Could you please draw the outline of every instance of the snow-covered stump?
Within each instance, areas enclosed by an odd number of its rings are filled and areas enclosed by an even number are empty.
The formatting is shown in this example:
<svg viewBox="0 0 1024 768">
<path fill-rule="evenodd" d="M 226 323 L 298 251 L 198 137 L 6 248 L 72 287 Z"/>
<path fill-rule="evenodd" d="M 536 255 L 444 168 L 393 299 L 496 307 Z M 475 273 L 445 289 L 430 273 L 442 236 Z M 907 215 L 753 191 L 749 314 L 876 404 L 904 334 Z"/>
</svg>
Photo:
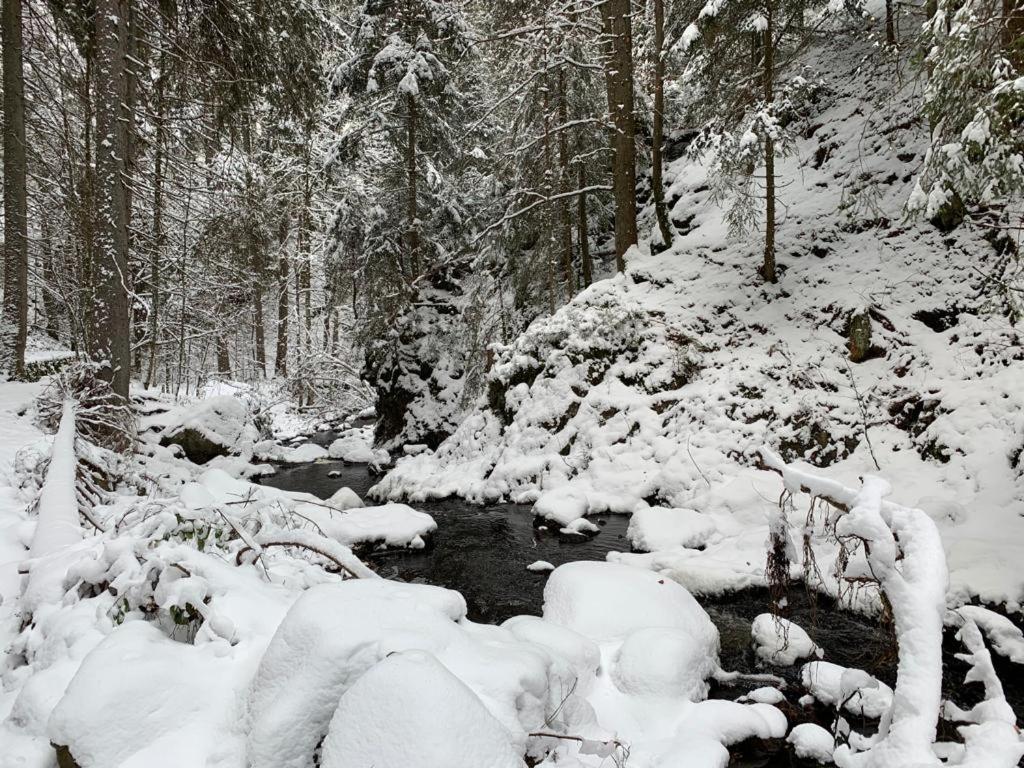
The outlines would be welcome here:
<svg viewBox="0 0 1024 768">
<path fill-rule="evenodd" d="M 782 475 L 787 490 L 823 498 L 843 512 L 836 525 L 837 537 L 862 539 L 869 567 L 892 608 L 898 646 L 898 665 L 895 692 L 890 710 L 883 714 L 878 734 L 864 743 L 865 749 L 856 753 L 848 744 L 837 747 L 834 758 L 839 768 L 887 768 L 941 764 L 933 749 L 941 707 L 942 637 L 948 574 L 941 538 L 932 520 L 920 510 L 906 508 L 884 500 L 892 487 L 883 479 L 867 475 L 860 490 L 850 489 L 837 482 L 812 475 L 789 466 L 768 448 L 761 450 L 766 466 Z"/>
<path fill-rule="evenodd" d="M 30 613 L 42 602 L 58 602 L 63 594 L 63 582 L 67 569 L 66 549 L 82 541 L 82 534 L 76 492 L 77 459 L 75 452 L 75 402 L 69 399 L 64 402 L 59 426 L 52 445 L 51 458 L 37 504 L 37 521 L 29 553 L 28 576 L 22 599 L 25 610 Z"/>
</svg>

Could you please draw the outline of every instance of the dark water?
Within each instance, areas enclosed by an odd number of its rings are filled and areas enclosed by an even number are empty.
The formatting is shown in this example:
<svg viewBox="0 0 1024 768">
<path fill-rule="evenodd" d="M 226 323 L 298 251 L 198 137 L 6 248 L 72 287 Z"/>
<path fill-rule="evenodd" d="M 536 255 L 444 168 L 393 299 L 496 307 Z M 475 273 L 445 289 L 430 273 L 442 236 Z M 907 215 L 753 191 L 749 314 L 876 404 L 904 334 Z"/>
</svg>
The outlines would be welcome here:
<svg viewBox="0 0 1024 768">
<path fill-rule="evenodd" d="M 590 517 L 602 530 L 592 537 L 559 535 L 558 526 L 535 518 L 529 506 L 507 504 L 479 506 L 455 499 L 414 505 L 432 516 L 439 525 L 426 549 L 417 551 L 396 550 L 363 553 L 364 559 L 384 577 L 434 584 L 457 590 L 465 596 L 470 619 L 497 624 L 513 615 L 541 613 L 546 572 L 527 572 L 526 566 L 541 559 L 556 565 L 575 560 L 604 560 L 607 552 L 628 550 L 628 516 L 609 515 Z M 829 598 L 809 595 L 797 584 L 788 597 L 787 617 L 803 627 L 824 651 L 826 660 L 845 666 L 864 669 L 892 687 L 896 670 L 895 645 L 891 630 L 872 618 L 837 608 Z M 720 631 L 722 668 L 749 673 L 767 671 L 757 666 L 751 643 L 750 626 L 754 617 L 769 610 L 769 595 L 766 589 L 748 589 L 726 595 L 699 599 Z M 345 485 L 364 498 L 377 479 L 364 465 L 346 465 L 338 460 L 280 467 L 277 474 L 262 479 L 265 484 L 286 490 L 305 491 L 325 499 Z M 737 746 L 730 765 L 736 768 L 776 768 L 813 765 L 796 759 L 783 742 L 758 742 Z M 954 657 L 960 646 L 949 633 L 945 641 L 946 695 L 968 708 L 981 698 L 981 686 L 961 684 L 968 667 Z M 828 728 L 834 713 L 821 707 L 803 708 L 795 705 L 802 692 L 798 665 L 769 671 L 786 679 L 788 704 L 782 705 L 791 723 L 814 721 Z M 993 655 L 1008 699 L 1020 718 L 1024 713 L 1024 669 Z M 733 699 L 758 684 L 713 688 L 711 696 Z"/>
</svg>

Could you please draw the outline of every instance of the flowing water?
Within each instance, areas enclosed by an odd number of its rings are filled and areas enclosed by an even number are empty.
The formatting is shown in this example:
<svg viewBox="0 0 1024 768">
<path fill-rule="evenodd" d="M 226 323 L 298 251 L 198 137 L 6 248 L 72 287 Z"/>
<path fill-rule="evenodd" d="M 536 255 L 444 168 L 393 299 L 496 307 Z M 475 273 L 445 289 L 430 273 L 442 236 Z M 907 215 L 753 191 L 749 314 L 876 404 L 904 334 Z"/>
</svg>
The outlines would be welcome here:
<svg viewBox="0 0 1024 768">
<path fill-rule="evenodd" d="M 604 560 L 607 552 L 628 550 L 628 515 L 601 515 L 588 518 L 602 529 L 592 537 L 559 534 L 558 525 L 535 518 L 529 506 L 506 504 L 477 506 L 455 498 L 414 505 L 434 518 L 438 526 L 425 549 L 380 551 L 361 554 L 384 577 L 445 586 L 465 595 L 470 619 L 497 624 L 513 615 L 541 613 L 546 572 L 529 572 L 525 566 L 540 560 L 556 565 L 575 560 Z M 825 653 L 825 659 L 841 665 L 864 669 L 891 686 L 895 680 L 895 649 L 892 633 L 872 618 L 837 608 L 828 598 L 812 598 L 795 586 L 788 599 L 788 617 L 807 630 Z M 722 668 L 746 672 L 760 672 L 751 646 L 750 627 L 753 617 L 768 610 L 769 597 L 766 589 L 748 589 L 718 597 L 700 599 L 720 631 Z M 340 461 L 319 462 L 279 467 L 277 474 L 263 478 L 262 483 L 285 490 L 308 492 L 325 499 L 345 485 L 364 498 L 377 479 L 364 465 L 347 465 Z M 796 759 L 782 742 L 743 744 L 733 753 L 733 768 L 776 768 L 813 765 Z M 968 668 L 953 655 L 960 650 L 951 636 L 947 636 L 945 654 L 947 694 L 968 707 L 980 698 L 978 685 L 960 685 Z M 786 677 L 789 703 L 785 711 L 791 723 L 811 720 L 828 727 L 833 713 L 821 707 L 806 709 L 793 706 L 800 694 L 799 666 L 772 672 Z M 1024 677 L 1019 666 L 994 657 L 1009 701 L 1019 716 L 1024 712 Z M 734 698 L 753 686 L 713 688 L 711 696 Z"/>
</svg>

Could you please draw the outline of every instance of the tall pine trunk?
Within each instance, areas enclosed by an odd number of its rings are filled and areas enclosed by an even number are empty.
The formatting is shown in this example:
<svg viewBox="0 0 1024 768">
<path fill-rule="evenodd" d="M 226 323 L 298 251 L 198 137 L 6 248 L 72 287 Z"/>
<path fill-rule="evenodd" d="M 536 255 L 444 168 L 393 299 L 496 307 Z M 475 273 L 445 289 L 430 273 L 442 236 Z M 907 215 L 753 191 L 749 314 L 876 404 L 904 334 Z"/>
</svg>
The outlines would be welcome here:
<svg viewBox="0 0 1024 768">
<path fill-rule="evenodd" d="M 96 133 L 95 248 L 91 290 L 92 308 L 90 357 L 100 365 L 99 375 L 111 383 L 114 392 L 124 398 L 128 397 L 131 367 L 130 362 L 128 284 L 128 238 L 125 131 L 122 121 L 128 119 L 123 106 L 127 103 L 127 81 L 125 63 L 127 50 L 129 0 L 96 0 L 94 89 Z"/>
<path fill-rule="evenodd" d="M 150 278 L 150 299 L 148 363 L 145 382 L 147 387 L 152 387 L 155 382 L 157 366 L 159 323 L 161 304 L 162 261 L 165 238 L 163 223 L 164 146 L 166 129 L 165 124 L 165 91 L 166 85 L 165 62 L 165 54 L 162 49 L 159 58 L 155 105 L 154 128 L 153 213 L 153 243 L 151 253 Z"/>
<path fill-rule="evenodd" d="M 766 282 L 777 283 L 775 252 L 775 221 L 776 211 L 774 153 L 774 143 L 771 137 L 766 135 L 764 144 L 765 162 L 766 211 L 764 256 L 761 274 Z M 774 57 L 773 17 L 774 13 L 773 0 L 766 2 L 766 15 L 767 23 L 763 35 L 763 96 L 766 109 L 771 110 L 773 101 Z"/>
<path fill-rule="evenodd" d="M 407 182 L 406 213 L 407 223 L 406 242 L 408 270 L 412 279 L 417 278 L 420 274 L 418 215 L 417 184 L 417 106 L 414 94 L 407 94 L 406 132 L 407 132 L 405 155 Z"/>
<path fill-rule="evenodd" d="M 559 200 L 559 222 L 562 254 L 561 261 L 563 289 L 566 303 L 570 300 L 576 291 L 575 278 L 572 261 L 573 250 L 572 233 L 571 199 L 569 195 L 572 182 L 570 175 L 567 129 L 568 117 L 568 99 L 565 68 L 561 66 L 558 75 L 558 118 L 560 126 L 558 143 L 560 192 L 562 196 Z"/>
<path fill-rule="evenodd" d="M 612 180 L 615 211 L 615 241 L 616 269 L 620 272 L 625 269 L 624 256 L 629 248 L 637 243 L 637 229 L 634 98 L 631 20 L 631 0 L 604 0 L 601 5 L 605 54 L 605 74 L 609 115 L 611 119 L 610 146 L 612 157 Z"/>
<path fill-rule="evenodd" d="M 587 200 L 586 186 L 586 173 L 584 165 L 581 161 L 578 166 L 578 187 L 581 191 L 578 197 L 577 236 L 580 248 L 582 274 L 584 286 L 589 287 L 593 282 L 593 265 L 589 247 L 589 236 Z"/>
<path fill-rule="evenodd" d="M 275 373 L 283 377 L 287 377 L 287 360 L 289 340 L 289 263 L 284 247 L 287 234 L 287 228 L 283 227 L 279 239 L 278 274 L 278 311 L 277 334 L 275 358 Z"/>
<path fill-rule="evenodd" d="M 656 215 L 663 246 L 668 249 L 672 242 L 672 237 L 664 195 L 662 172 L 662 148 L 664 140 L 664 72 L 665 67 L 664 34 L 664 11 L 663 0 L 653 0 L 654 20 L 654 51 L 652 149 L 652 189 Z"/>
<path fill-rule="evenodd" d="M 12 377 L 21 378 L 23 374 L 28 322 L 27 175 L 22 26 L 22 0 L 2 0 L 3 113 L 4 117 L 3 139 L 4 215 L 4 293 L 2 317 L 2 347 L 4 368 Z"/>
</svg>

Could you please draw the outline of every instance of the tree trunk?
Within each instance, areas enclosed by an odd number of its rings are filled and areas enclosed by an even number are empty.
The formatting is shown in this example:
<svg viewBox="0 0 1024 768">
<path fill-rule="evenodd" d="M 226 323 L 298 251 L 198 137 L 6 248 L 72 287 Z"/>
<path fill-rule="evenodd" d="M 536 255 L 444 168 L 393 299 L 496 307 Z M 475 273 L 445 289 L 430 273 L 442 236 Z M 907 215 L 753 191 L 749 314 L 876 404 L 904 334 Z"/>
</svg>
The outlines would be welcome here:
<svg viewBox="0 0 1024 768">
<path fill-rule="evenodd" d="M 22 29 L 22 0 L 2 0 L 3 117 L 4 238 L 4 293 L 2 317 L 2 346 L 4 371 L 16 378 L 23 377 L 28 321 L 28 289 L 27 176 Z"/>
<path fill-rule="evenodd" d="M 154 148 L 153 193 L 153 243 L 151 255 L 150 279 L 149 356 L 146 377 L 146 387 L 152 387 L 155 382 L 157 363 L 161 289 L 162 253 L 164 245 L 163 216 L 163 202 L 165 122 L 165 89 L 166 85 L 165 62 L 165 54 L 161 51 L 159 58 L 159 69 L 156 84 Z"/>
<path fill-rule="evenodd" d="M 654 12 L 654 48 L 652 152 L 652 190 L 657 220 L 664 248 L 671 246 L 672 237 L 664 195 L 662 172 L 662 147 L 664 140 L 664 70 L 665 66 L 664 35 L 664 13 L 663 0 L 653 0 Z"/>
<path fill-rule="evenodd" d="M 891 46 L 896 45 L 895 24 L 895 15 L 894 0 L 886 0 L 885 7 L 886 12 L 885 21 L 886 43 Z"/>
<path fill-rule="evenodd" d="M 611 119 L 610 146 L 612 157 L 612 176 L 615 211 L 615 246 L 617 271 L 624 271 L 624 256 L 627 250 L 637 242 L 636 180 L 635 173 L 635 131 L 631 21 L 631 0 L 604 0 L 601 4 L 605 53 L 605 74 L 609 114 Z"/>
<path fill-rule="evenodd" d="M 593 265 L 589 247 L 589 234 L 587 204 L 587 193 L 581 191 L 578 197 L 578 213 L 577 226 L 581 257 L 581 265 L 584 285 L 588 287 L 593 283 Z M 586 187 L 586 174 L 584 164 L 580 162 L 578 168 L 578 188 L 583 191 Z"/>
<path fill-rule="evenodd" d="M 220 376 L 224 378 L 231 378 L 231 370 L 229 350 L 225 336 L 222 334 L 217 334 L 216 339 L 217 371 Z"/>
<path fill-rule="evenodd" d="M 558 140 L 560 192 L 562 196 L 559 200 L 559 222 L 562 244 L 562 277 L 565 300 L 567 303 L 576 292 L 575 278 L 572 261 L 573 248 L 572 233 L 571 199 L 569 195 L 571 185 L 567 131 L 565 127 L 568 123 L 567 92 L 565 68 L 560 66 L 558 77 L 559 98 L 558 107 L 558 116 L 560 127 Z"/>
<path fill-rule="evenodd" d="M 417 278 L 420 274 L 419 249 L 419 232 L 417 218 L 417 159 L 416 155 L 417 135 L 417 107 L 414 95 L 407 94 L 407 113 L 406 117 L 407 141 L 405 151 L 405 157 L 407 180 L 407 192 L 406 207 L 407 229 L 406 237 L 407 261 L 411 279 Z"/>
<path fill-rule="evenodd" d="M 287 377 L 287 363 L 289 328 L 289 265 L 287 256 L 284 250 L 283 236 L 278 259 L 278 320 L 275 362 L 275 373 L 283 377 Z"/>
<path fill-rule="evenodd" d="M 1024 4 L 1019 0 L 1002 0 L 1002 13 L 1003 19 L 1001 41 L 1003 49 L 1010 60 L 1018 70 L 1024 67 Z"/>
<path fill-rule="evenodd" d="M 96 0 L 95 23 L 95 65 L 94 84 L 96 135 L 96 182 L 95 211 L 96 243 L 92 290 L 93 313 L 90 356 L 100 365 L 99 376 L 110 382 L 115 393 L 126 399 L 129 393 L 130 367 L 128 280 L 128 242 L 126 197 L 125 136 L 122 121 L 127 119 L 123 106 L 126 102 L 125 56 L 127 51 L 129 0 Z"/>
<path fill-rule="evenodd" d="M 554 195 L 554 167 L 550 125 L 550 92 L 549 81 L 545 77 L 545 86 L 542 91 L 544 172 L 543 179 L 543 193 L 547 202 L 544 208 L 543 218 L 544 230 L 544 244 L 542 250 L 545 260 L 546 288 L 549 312 L 553 315 L 556 310 L 555 285 L 555 277 L 557 266 L 556 244 L 553 206 L 551 199 Z"/>
<path fill-rule="evenodd" d="M 770 136 L 765 135 L 765 158 L 766 208 L 764 261 L 760 273 L 766 282 L 777 283 L 775 255 L 775 211 L 776 205 L 775 192 L 774 143 Z M 767 24 L 763 37 L 763 96 L 766 109 L 771 110 L 773 105 L 773 86 L 774 74 L 773 3 L 769 1 L 766 5 Z"/>
</svg>

